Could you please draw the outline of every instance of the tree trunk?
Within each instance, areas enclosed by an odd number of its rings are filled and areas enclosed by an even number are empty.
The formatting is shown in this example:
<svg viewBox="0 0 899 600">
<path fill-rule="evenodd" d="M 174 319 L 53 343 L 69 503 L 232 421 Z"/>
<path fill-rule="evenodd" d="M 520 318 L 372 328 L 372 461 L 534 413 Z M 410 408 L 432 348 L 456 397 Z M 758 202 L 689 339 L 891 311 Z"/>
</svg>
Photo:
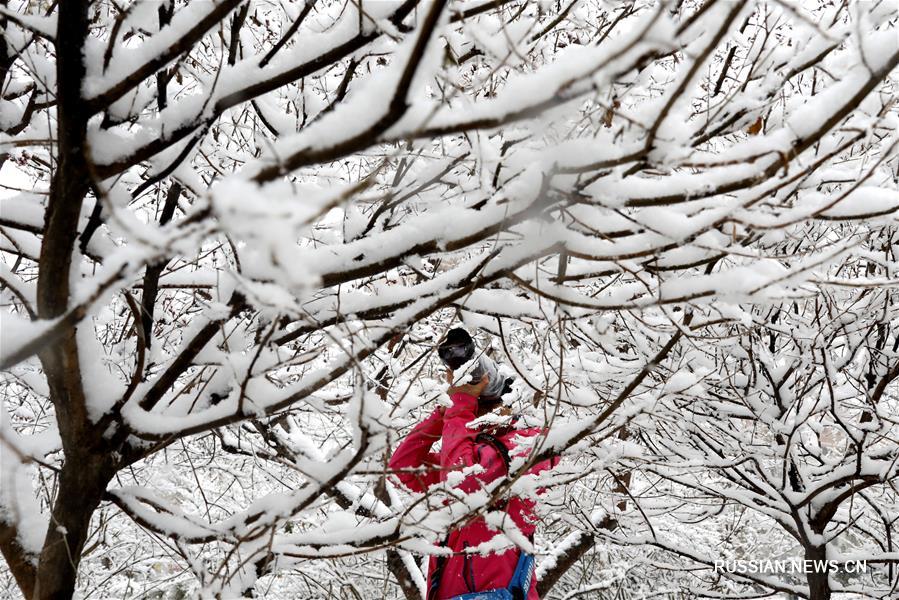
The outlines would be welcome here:
<svg viewBox="0 0 899 600">
<path fill-rule="evenodd" d="M 84 43 L 88 33 L 88 3 L 84 0 L 71 0 L 60 4 L 58 16 L 59 29 L 55 43 L 57 58 L 57 127 L 58 161 L 55 168 L 45 215 L 44 238 L 41 247 L 37 288 L 38 313 L 41 318 L 54 318 L 64 313 L 68 308 L 71 264 L 81 207 L 90 184 L 89 170 L 86 156 L 89 150 L 87 146 L 87 123 L 91 115 L 80 92 L 86 71 L 83 57 Z"/>
<path fill-rule="evenodd" d="M 595 538 L 589 531 L 581 532 L 581 537 L 561 556 L 557 557 L 555 566 L 550 569 L 538 580 L 537 587 L 538 594 L 541 598 L 547 596 L 550 591 L 566 572 L 578 562 L 595 544 Z M 618 528 L 618 521 L 606 515 L 595 527 L 612 532 Z"/>
<path fill-rule="evenodd" d="M 17 527 L 0 519 L 0 549 L 15 580 L 25 598 L 29 598 L 33 596 L 35 581 L 35 568 L 31 557 L 19 543 L 17 538 L 18 532 Z"/>
<path fill-rule="evenodd" d="M 805 560 L 816 561 L 811 564 L 806 574 L 809 591 L 809 600 L 830 600 L 831 596 L 831 590 L 829 582 L 829 574 L 826 562 L 820 562 L 817 567 L 815 562 L 827 560 L 826 546 L 817 546 L 805 548 Z M 823 564 L 823 568 L 818 567 Z"/>
<path fill-rule="evenodd" d="M 39 560 L 34 599 L 67 599 L 73 596 L 81 554 L 88 534 L 91 517 L 97 507 L 114 472 L 109 459 L 85 454 L 74 459 L 68 457 L 59 478 L 59 485 L 47 533 Z"/>
<path fill-rule="evenodd" d="M 34 599 L 67 599 L 73 596 L 78 569 L 92 514 L 97 507 L 114 472 L 114 461 L 87 413 L 87 402 L 81 377 L 81 359 L 98 360 L 94 356 L 80 357 L 75 332 L 73 328 L 39 353 L 47 380 L 65 455 L 47 533 L 37 567 Z M 81 90 L 86 71 L 83 51 L 89 28 L 87 0 L 68 0 L 59 4 L 58 15 L 59 26 L 55 40 L 57 77 L 57 139 L 58 153 L 46 211 L 37 285 L 37 306 L 40 319 L 58 318 L 70 308 L 70 282 L 73 255 L 82 204 L 90 187 L 90 172 L 88 161 L 87 123 L 90 115 Z"/>
</svg>

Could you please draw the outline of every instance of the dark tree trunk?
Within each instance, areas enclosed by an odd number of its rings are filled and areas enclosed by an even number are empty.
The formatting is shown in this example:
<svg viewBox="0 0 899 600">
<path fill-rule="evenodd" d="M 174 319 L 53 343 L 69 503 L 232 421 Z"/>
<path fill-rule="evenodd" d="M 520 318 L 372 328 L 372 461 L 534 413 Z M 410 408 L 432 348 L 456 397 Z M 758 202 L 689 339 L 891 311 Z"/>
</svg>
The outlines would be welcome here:
<svg viewBox="0 0 899 600">
<path fill-rule="evenodd" d="M 58 22 L 66 25 L 59 28 L 56 41 L 57 69 L 57 162 L 52 182 L 45 216 L 44 239 L 41 245 L 37 291 L 38 311 L 41 318 L 53 318 L 65 312 L 68 307 L 69 293 L 69 274 L 81 207 L 89 187 L 90 180 L 86 157 L 88 112 L 81 95 L 81 87 L 86 72 L 83 60 L 83 47 L 88 31 L 88 2 L 70 0 L 59 5 Z"/>
<path fill-rule="evenodd" d="M 37 567 L 33 597 L 40 599 L 67 599 L 73 596 L 78 569 L 92 514 L 97 507 L 115 470 L 111 452 L 102 441 L 101 433 L 88 417 L 81 372 L 81 360 L 97 360 L 94 356 L 80 357 L 74 328 L 39 353 L 47 380 L 51 399 L 54 405 L 65 458 L 60 474 L 49 526 Z M 70 279 L 81 208 L 90 187 L 90 171 L 87 159 L 87 122 L 90 116 L 81 94 L 81 88 L 85 73 L 83 46 L 88 33 L 88 2 L 84 0 L 67 0 L 58 6 L 59 26 L 55 42 L 57 70 L 57 158 L 46 211 L 37 285 L 37 306 L 40 319 L 51 319 L 67 313 L 70 300 Z"/>
<path fill-rule="evenodd" d="M 830 600 L 831 596 L 831 592 L 829 580 L 829 575 L 826 563 L 822 562 L 818 565 L 825 565 L 822 569 L 816 568 L 816 563 L 812 563 L 806 575 L 809 592 L 809 600 Z M 826 546 L 815 546 L 805 548 L 805 559 L 811 561 L 826 561 Z"/>
<path fill-rule="evenodd" d="M 566 572 L 572 567 L 588 552 L 592 549 L 595 543 L 595 537 L 589 532 L 581 532 L 581 537 L 569 548 L 565 554 L 557 558 L 555 566 L 547 571 L 537 582 L 537 590 L 540 597 L 545 597 Z M 608 531 L 615 531 L 618 527 L 617 521 L 607 515 L 595 526 Z"/>
<path fill-rule="evenodd" d="M 86 456 L 75 461 L 68 457 L 60 475 L 57 496 L 54 503 L 50 522 L 39 561 L 34 599 L 68 599 L 73 595 L 82 551 L 88 534 L 91 517 L 101 500 L 107 484 L 114 472 L 108 463 L 108 459 Z"/>
<path fill-rule="evenodd" d="M 35 581 L 35 568 L 28 553 L 19 543 L 17 538 L 18 530 L 15 526 L 0 520 L 0 549 L 14 578 L 24 597 L 29 599 L 33 596 Z"/>
</svg>

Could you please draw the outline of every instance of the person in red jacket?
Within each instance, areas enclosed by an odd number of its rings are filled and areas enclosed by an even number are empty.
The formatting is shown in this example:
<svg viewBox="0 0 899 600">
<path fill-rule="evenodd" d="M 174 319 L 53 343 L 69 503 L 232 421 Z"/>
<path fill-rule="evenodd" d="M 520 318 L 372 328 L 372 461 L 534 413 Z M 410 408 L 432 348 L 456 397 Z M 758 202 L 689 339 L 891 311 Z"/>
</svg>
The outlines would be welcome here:
<svg viewBox="0 0 899 600">
<path fill-rule="evenodd" d="M 480 464 L 481 471 L 465 477 L 455 488 L 470 493 L 507 474 L 510 460 L 518 456 L 516 440 L 540 434 L 539 428 L 480 431 L 467 427 L 472 420 L 501 406 L 499 396 L 484 396 L 485 390 L 492 389 L 490 375 L 498 376 L 494 364 L 492 370 L 489 366 L 477 382 L 451 387 L 448 391 L 453 405 L 447 408 L 439 407 L 415 427 L 396 449 L 388 465 L 402 484 L 413 492 L 423 493 L 433 484 L 446 481 L 449 473 Z M 492 596 L 473 594 L 496 590 L 498 594 L 517 585 L 521 588 L 510 596 L 496 595 L 491 597 L 538 600 L 533 559 L 515 547 L 498 553 L 481 554 L 467 550 L 492 539 L 498 533 L 489 527 L 484 518 L 479 516 L 450 531 L 444 544 L 454 552 L 451 556 L 431 557 L 429 564 L 427 600 L 446 600 L 472 593 L 471 598 Z M 536 525 L 534 502 L 529 499 L 512 497 L 504 504 L 504 511 L 524 535 L 532 540 Z M 465 330 L 454 329 L 447 335 L 447 341 L 471 339 Z M 532 467 L 527 473 L 537 473 L 552 466 L 557 461 L 547 460 Z M 452 386 L 452 368 L 458 368 L 460 362 L 449 360 L 442 351 L 441 356 L 450 368 L 447 378 Z M 433 443 L 442 438 L 440 453 L 432 451 Z M 474 351 L 462 355 L 466 362 L 473 358 Z M 527 449 L 522 449 L 521 454 L 527 456 Z"/>
</svg>

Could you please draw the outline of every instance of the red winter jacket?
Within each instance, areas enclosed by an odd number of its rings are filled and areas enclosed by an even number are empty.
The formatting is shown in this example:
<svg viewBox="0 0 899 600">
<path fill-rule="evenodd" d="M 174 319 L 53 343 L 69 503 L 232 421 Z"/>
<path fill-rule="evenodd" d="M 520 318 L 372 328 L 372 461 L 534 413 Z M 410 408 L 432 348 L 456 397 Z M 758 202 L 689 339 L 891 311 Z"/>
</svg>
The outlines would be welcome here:
<svg viewBox="0 0 899 600">
<path fill-rule="evenodd" d="M 458 392 L 452 396 L 453 406 L 444 410 L 440 407 L 414 428 L 395 450 L 389 464 L 403 484 L 412 491 L 422 493 L 431 485 L 445 480 L 451 471 L 477 464 L 483 465 L 483 472 L 467 476 L 456 488 L 469 493 L 506 474 L 506 464 L 494 444 L 475 441 L 478 431 L 467 428 L 467 424 L 476 417 L 477 398 Z M 479 517 L 450 532 L 446 545 L 456 553 L 445 558 L 436 597 L 430 594 L 427 600 L 443 600 L 459 594 L 507 587 L 517 564 L 520 550 L 512 548 L 499 554 L 464 553 L 464 549 L 476 546 L 493 538 L 496 532 L 488 528 L 483 517 Z M 505 511 L 525 536 L 532 537 L 535 528 L 534 502 L 514 497 L 506 504 Z M 538 428 L 523 430 L 513 430 L 497 438 L 508 448 L 512 457 L 516 457 L 514 437 L 538 435 Z M 527 600 L 538 600 L 536 578 L 532 578 Z M 533 467 L 528 473 L 536 473 L 551 467 L 554 461 L 547 460 Z M 429 563 L 428 592 L 438 558 L 432 556 Z M 439 454 L 430 451 L 432 446 L 441 436 L 443 440 Z"/>
</svg>

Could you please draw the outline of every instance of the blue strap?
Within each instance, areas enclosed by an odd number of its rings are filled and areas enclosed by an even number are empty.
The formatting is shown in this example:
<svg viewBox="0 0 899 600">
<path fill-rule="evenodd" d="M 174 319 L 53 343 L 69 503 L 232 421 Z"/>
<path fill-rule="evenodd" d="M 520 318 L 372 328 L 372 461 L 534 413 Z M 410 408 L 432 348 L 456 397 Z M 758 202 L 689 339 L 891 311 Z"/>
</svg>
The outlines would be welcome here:
<svg viewBox="0 0 899 600">
<path fill-rule="evenodd" d="M 521 552 L 519 558 L 516 568 L 507 588 L 515 598 L 525 599 L 529 591 L 534 568 L 535 559 L 533 555 L 527 553 Z"/>
</svg>

